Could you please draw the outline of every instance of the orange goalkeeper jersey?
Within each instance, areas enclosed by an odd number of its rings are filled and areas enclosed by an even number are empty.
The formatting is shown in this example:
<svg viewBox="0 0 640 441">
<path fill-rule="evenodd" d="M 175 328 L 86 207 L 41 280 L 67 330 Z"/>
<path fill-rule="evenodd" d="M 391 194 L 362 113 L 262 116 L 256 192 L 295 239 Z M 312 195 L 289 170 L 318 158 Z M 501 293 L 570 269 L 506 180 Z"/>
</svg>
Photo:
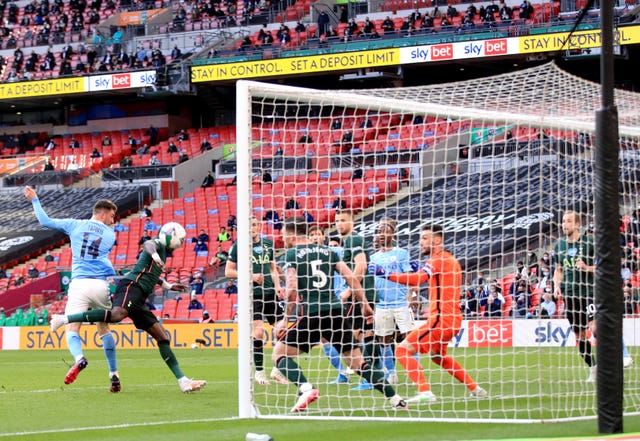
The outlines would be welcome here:
<svg viewBox="0 0 640 441">
<path fill-rule="evenodd" d="M 462 269 L 456 258 L 449 252 L 445 250 L 436 255 L 432 255 L 417 273 L 394 273 L 389 276 L 389 280 L 399 283 L 416 286 L 429 281 L 429 327 L 459 328 L 462 321 L 462 314 L 460 310 L 460 296 L 462 288 Z"/>
<path fill-rule="evenodd" d="M 431 274 L 429 280 L 429 322 L 433 325 L 448 327 L 459 327 L 462 321 L 462 314 L 460 308 L 460 296 L 462 288 L 462 270 L 460 265 L 456 258 L 449 252 L 445 250 L 437 256 L 432 256 L 426 263 L 425 268 L 431 268 Z M 442 324 L 436 324 L 436 320 L 441 320 Z"/>
</svg>

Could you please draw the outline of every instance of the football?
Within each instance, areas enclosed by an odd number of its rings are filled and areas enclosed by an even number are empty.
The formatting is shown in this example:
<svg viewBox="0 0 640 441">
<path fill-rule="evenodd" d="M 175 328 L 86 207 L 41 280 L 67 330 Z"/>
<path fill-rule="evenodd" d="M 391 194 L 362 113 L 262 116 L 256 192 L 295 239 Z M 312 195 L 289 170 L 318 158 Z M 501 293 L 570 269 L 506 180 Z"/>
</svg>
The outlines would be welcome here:
<svg viewBox="0 0 640 441">
<path fill-rule="evenodd" d="M 186 237 L 186 231 L 179 223 L 175 222 L 170 222 L 163 225 L 159 231 L 158 238 L 163 245 L 170 249 L 176 249 L 183 245 L 185 241 Z"/>
</svg>

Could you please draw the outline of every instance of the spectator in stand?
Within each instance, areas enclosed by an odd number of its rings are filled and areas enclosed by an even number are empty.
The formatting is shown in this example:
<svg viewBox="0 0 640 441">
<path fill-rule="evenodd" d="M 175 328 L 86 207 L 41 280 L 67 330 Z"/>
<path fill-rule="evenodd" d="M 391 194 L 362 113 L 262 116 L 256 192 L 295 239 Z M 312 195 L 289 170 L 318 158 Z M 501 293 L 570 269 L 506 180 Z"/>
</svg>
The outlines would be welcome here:
<svg viewBox="0 0 640 441">
<path fill-rule="evenodd" d="M 178 160 L 178 163 L 182 163 L 188 161 L 189 159 L 188 155 L 187 155 L 185 150 L 182 150 L 180 153 Z"/>
<path fill-rule="evenodd" d="M 206 139 L 205 138 L 201 144 L 200 149 L 201 153 L 203 153 L 210 150 L 213 148 L 210 142 Z"/>
<path fill-rule="evenodd" d="M 30 72 L 35 72 L 37 68 L 36 66 L 37 66 L 39 62 L 39 58 L 38 54 L 34 51 L 32 51 L 29 57 L 28 57 L 24 67 L 25 71 Z"/>
<path fill-rule="evenodd" d="M 124 156 L 119 162 L 120 167 L 130 167 L 134 164 L 133 163 L 131 156 Z"/>
<path fill-rule="evenodd" d="M 142 156 L 149 153 L 150 149 L 148 144 L 144 143 L 144 144 L 137 148 L 136 153 L 141 159 L 142 157 Z"/>
<path fill-rule="evenodd" d="M 266 170 L 264 170 L 262 174 L 262 183 L 265 184 L 269 184 L 273 183 L 273 179 L 271 174 Z"/>
<path fill-rule="evenodd" d="M 151 125 L 147 131 L 146 130 L 145 135 L 149 136 L 149 146 L 153 146 L 157 145 L 158 141 L 158 137 L 159 131 L 157 128 L 152 125 Z"/>
<path fill-rule="evenodd" d="M 70 143 L 69 146 L 72 149 L 80 148 L 81 146 L 80 144 L 75 137 L 71 137 Z"/>
<path fill-rule="evenodd" d="M 302 218 L 310 225 L 314 222 L 314 218 L 313 217 L 309 212 L 305 210 L 302 215 Z"/>
<path fill-rule="evenodd" d="M 109 135 L 105 135 L 102 140 L 100 144 L 104 147 L 108 147 L 112 145 L 111 139 Z"/>
<path fill-rule="evenodd" d="M 285 31 L 289 31 L 289 29 L 287 25 L 283 23 L 281 23 L 277 32 L 276 31 L 276 36 L 280 41 L 282 40 L 282 36 Z"/>
<path fill-rule="evenodd" d="M 282 221 L 277 211 L 273 210 L 267 210 L 265 214 L 262 219 L 263 220 L 268 222 L 268 224 L 272 225 L 274 230 L 281 230 L 283 226 Z"/>
<path fill-rule="evenodd" d="M 339 119 L 337 118 L 332 121 L 330 129 L 333 130 L 340 130 L 342 127 L 342 121 Z"/>
<path fill-rule="evenodd" d="M 375 32 L 375 25 L 374 23 L 370 21 L 369 17 L 366 17 L 362 29 L 362 36 L 365 37 L 371 38 L 372 37 L 374 32 Z"/>
<path fill-rule="evenodd" d="M 383 21 L 381 25 L 381 27 L 385 35 L 393 34 L 395 32 L 395 28 L 393 20 L 392 21 L 388 15 Z"/>
<path fill-rule="evenodd" d="M 359 31 L 359 27 L 355 20 L 355 18 L 351 18 L 346 28 L 345 27 L 344 33 L 345 41 L 354 37 L 358 35 Z"/>
<path fill-rule="evenodd" d="M 529 0 L 523 0 L 522 4 L 520 6 L 519 18 L 520 18 L 524 20 L 532 19 L 533 17 L 534 9 Z"/>
<path fill-rule="evenodd" d="M 552 276 L 554 268 L 553 267 L 553 263 L 550 256 L 548 252 L 544 252 L 541 257 L 538 263 L 538 269 L 540 273 L 540 276 L 544 278 L 544 277 L 549 278 Z"/>
<path fill-rule="evenodd" d="M 52 162 L 51 163 L 51 159 L 47 159 L 47 161 L 44 167 L 44 171 L 51 171 L 55 170 L 55 168 Z"/>
<path fill-rule="evenodd" d="M 542 296 L 542 301 L 540 304 L 540 310 L 539 308 L 541 318 L 553 318 L 556 313 L 556 305 L 553 299 L 553 294 L 546 292 Z"/>
<path fill-rule="evenodd" d="M 296 26 L 294 30 L 298 33 L 306 32 L 307 28 L 306 27 L 301 21 L 297 21 L 297 22 Z"/>
<path fill-rule="evenodd" d="M 281 46 L 284 47 L 289 47 L 291 44 L 291 37 L 289 29 L 288 28 L 283 30 L 280 36 L 279 41 Z"/>
<path fill-rule="evenodd" d="M 67 170 L 70 171 L 76 171 L 80 169 L 80 167 L 76 162 L 76 161 L 75 157 L 73 157 L 67 167 Z"/>
<path fill-rule="evenodd" d="M 236 285 L 233 280 L 229 280 L 226 287 L 225 288 L 224 293 L 228 295 L 235 294 L 236 294 L 238 293 L 238 289 Z"/>
<path fill-rule="evenodd" d="M 466 319 L 473 319 L 478 318 L 479 314 L 479 302 L 477 297 L 476 290 L 472 287 L 468 287 L 463 294 L 463 298 L 461 300 L 461 309 Z"/>
<path fill-rule="evenodd" d="M 536 253 L 530 250 L 527 253 L 526 259 L 527 265 L 527 273 L 530 274 L 534 274 L 539 275 L 539 264 L 538 259 Z"/>
<path fill-rule="evenodd" d="M 195 310 L 200 310 L 204 309 L 202 304 L 198 299 L 196 294 L 192 293 L 190 302 L 188 306 L 188 311 Z"/>
<path fill-rule="evenodd" d="M 194 247 L 194 251 L 197 256 L 207 256 L 208 254 L 208 247 L 207 243 L 199 239 L 198 239 Z"/>
<path fill-rule="evenodd" d="M 40 273 L 36 267 L 35 268 L 34 264 L 30 264 L 27 275 L 28 275 L 30 279 L 35 279 L 39 278 L 40 274 Z"/>
<path fill-rule="evenodd" d="M 72 45 L 65 45 L 60 55 L 61 59 L 66 60 L 71 60 L 73 56 L 74 52 L 72 47 L 70 46 Z"/>
<path fill-rule="evenodd" d="M 149 165 L 152 166 L 157 166 L 162 165 L 161 161 L 160 160 L 157 156 L 157 154 L 153 153 L 155 154 L 152 154 L 150 159 L 149 161 Z"/>
<path fill-rule="evenodd" d="M 520 280 L 516 286 L 514 297 L 514 318 L 527 318 L 531 315 L 528 310 L 530 306 L 530 294 L 527 289 L 527 284 L 524 280 Z"/>
<path fill-rule="evenodd" d="M 228 258 L 228 252 L 223 250 L 221 245 L 219 243 L 215 256 L 213 256 L 209 264 L 214 267 L 224 267 Z"/>
<path fill-rule="evenodd" d="M 98 151 L 97 147 L 94 147 L 90 156 L 92 157 L 90 158 L 98 158 L 102 157 L 102 154 Z"/>
<path fill-rule="evenodd" d="M 484 313 L 484 317 L 493 318 L 497 317 L 501 317 L 502 313 L 502 306 L 504 299 L 497 286 L 498 284 L 492 283 L 489 288 L 488 293 L 480 298 L 480 306 L 485 308 Z"/>
<path fill-rule="evenodd" d="M 409 17 L 407 17 L 402 24 L 400 30 L 402 35 L 406 37 L 412 36 L 415 31 L 415 28 Z"/>
<path fill-rule="evenodd" d="M 513 13 L 512 8 L 502 1 L 501 2 L 502 6 L 500 9 L 500 17 L 501 21 L 509 21 L 513 19 Z"/>
<path fill-rule="evenodd" d="M 218 239 L 217 237 L 218 242 L 225 242 L 231 240 L 231 238 L 229 232 L 227 232 L 226 227 L 222 226 L 221 225 L 218 235 Z"/>
<path fill-rule="evenodd" d="M 263 43 L 267 34 L 268 32 L 269 34 L 268 28 L 267 30 L 266 25 L 267 27 L 266 22 L 263 27 L 258 31 L 258 35 L 256 36 L 256 40 L 261 43 Z"/>
<path fill-rule="evenodd" d="M 174 47 L 171 52 L 171 56 L 172 60 L 175 60 L 181 57 L 182 56 L 182 52 L 181 51 L 177 46 L 178 45 L 174 45 Z"/>
<path fill-rule="evenodd" d="M 199 323 L 214 323 L 214 319 L 210 317 L 208 310 L 204 310 L 203 313 L 202 317 L 199 321 Z"/>
<path fill-rule="evenodd" d="M 624 312 L 624 314 L 629 315 L 635 315 L 637 311 L 638 302 L 638 298 L 637 294 L 634 294 L 634 289 L 632 285 L 627 283 L 623 287 Z"/>
<path fill-rule="evenodd" d="M 195 242 L 201 241 L 205 243 L 208 243 L 210 239 L 209 235 L 206 233 L 205 229 L 200 229 L 198 236 L 192 238 L 191 241 L 193 243 L 197 243 Z"/>
<path fill-rule="evenodd" d="M 330 20 L 329 16 L 326 11 L 327 10 L 322 10 L 318 16 L 317 22 L 318 26 L 317 28 L 318 30 L 318 34 L 319 36 L 324 35 L 327 33 L 329 24 L 330 24 Z"/>
<path fill-rule="evenodd" d="M 40 70 L 43 71 L 53 71 L 56 65 L 55 61 L 55 57 L 50 48 L 49 50 L 48 48 L 47 52 L 44 57 L 44 63 L 40 66 Z"/>
<path fill-rule="evenodd" d="M 181 129 L 178 133 L 176 137 L 177 140 L 180 141 L 184 141 L 189 140 L 189 136 L 185 129 Z"/>
<path fill-rule="evenodd" d="M 208 188 L 213 186 L 215 182 L 215 181 L 214 177 L 211 171 L 209 171 L 203 180 L 202 184 L 201 185 L 202 188 Z"/>
<path fill-rule="evenodd" d="M 227 227 L 228 231 L 233 232 L 237 227 L 237 219 L 235 215 L 231 214 L 230 215 L 227 221 Z"/>
<path fill-rule="evenodd" d="M 298 203 L 295 199 L 296 198 L 291 197 L 286 203 L 285 206 L 285 210 L 291 210 L 300 209 L 300 205 Z"/>
<path fill-rule="evenodd" d="M 190 277 L 189 283 L 191 290 L 192 296 L 194 293 L 199 295 L 203 293 L 204 282 L 201 271 L 194 271 Z"/>
<path fill-rule="evenodd" d="M 171 141 L 169 141 L 167 152 L 170 153 L 175 153 L 179 152 L 179 151 L 172 139 Z"/>
<path fill-rule="evenodd" d="M 138 242 L 138 246 L 139 244 L 140 246 L 145 242 L 152 239 L 151 234 L 151 230 L 149 230 L 145 229 L 141 237 Z"/>
<path fill-rule="evenodd" d="M 152 217 L 146 217 L 145 219 L 144 228 L 150 231 L 154 231 L 158 229 L 158 225 L 157 227 L 151 218 Z"/>
<path fill-rule="evenodd" d="M 346 201 L 345 201 L 340 197 L 339 196 L 333 201 L 332 206 L 332 208 L 339 210 L 342 210 L 347 208 L 347 206 Z"/>
<path fill-rule="evenodd" d="M 272 33 L 269 31 L 267 31 L 264 36 L 262 43 L 262 47 L 263 46 L 267 47 L 272 45 L 274 41 L 274 39 Z"/>
</svg>

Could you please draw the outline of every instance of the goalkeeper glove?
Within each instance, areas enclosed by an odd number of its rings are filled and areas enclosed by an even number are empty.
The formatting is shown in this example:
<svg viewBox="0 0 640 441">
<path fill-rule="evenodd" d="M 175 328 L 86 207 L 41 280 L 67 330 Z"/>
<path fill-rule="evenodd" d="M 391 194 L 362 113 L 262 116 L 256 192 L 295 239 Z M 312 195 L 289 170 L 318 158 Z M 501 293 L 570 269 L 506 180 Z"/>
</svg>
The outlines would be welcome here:
<svg viewBox="0 0 640 441">
<path fill-rule="evenodd" d="M 411 262 L 410 260 L 410 264 L 411 270 L 412 272 L 416 272 L 420 269 L 420 265 L 418 261 L 412 260 Z"/>
</svg>

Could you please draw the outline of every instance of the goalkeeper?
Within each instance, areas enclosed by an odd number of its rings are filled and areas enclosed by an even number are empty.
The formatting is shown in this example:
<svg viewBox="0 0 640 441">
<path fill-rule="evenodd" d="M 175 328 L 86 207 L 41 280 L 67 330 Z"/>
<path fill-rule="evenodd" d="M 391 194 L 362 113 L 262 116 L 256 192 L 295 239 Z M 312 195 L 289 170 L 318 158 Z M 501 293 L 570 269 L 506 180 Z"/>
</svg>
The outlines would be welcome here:
<svg viewBox="0 0 640 441">
<path fill-rule="evenodd" d="M 429 353 L 432 361 L 440 366 L 466 386 L 473 397 L 482 398 L 487 396 L 487 392 L 477 384 L 455 359 L 447 355 L 447 347 L 452 338 L 460 332 L 462 317 L 459 305 L 460 294 L 462 290 L 462 272 L 460 264 L 454 256 L 443 248 L 443 228 L 439 225 L 427 225 L 422 228 L 420 240 L 421 253 L 430 256 L 425 265 L 415 273 L 394 273 L 388 274 L 381 265 L 369 269 L 379 277 L 384 277 L 391 281 L 412 286 L 417 286 L 429 281 L 429 318 L 424 324 L 410 332 L 404 341 L 399 344 L 396 353 L 398 361 L 402 364 L 411 380 L 417 385 L 418 394 L 410 399 L 406 402 L 422 402 L 429 403 L 438 401 L 425 377 L 422 365 L 413 356 L 417 353 Z"/>
<path fill-rule="evenodd" d="M 332 290 L 335 271 L 344 277 L 347 284 L 353 292 L 353 296 L 361 305 L 365 318 L 371 322 L 373 312 L 356 277 L 342 260 L 329 247 L 312 243 L 308 236 L 307 223 L 303 218 L 297 217 L 286 220 L 283 239 L 288 250 L 285 256 L 284 270 L 286 279 L 286 292 L 287 306 L 284 319 L 276 324 L 275 332 L 279 339 L 273 351 L 273 360 L 276 366 L 293 383 L 297 385 L 300 394 L 291 412 L 301 412 L 320 397 L 320 393 L 306 378 L 294 359 L 302 352 L 309 352 L 312 347 L 325 339 L 336 347 L 342 354 L 347 364 L 351 368 L 383 394 L 396 409 L 406 409 L 406 403 L 385 379 L 383 373 L 364 360 L 349 325 L 342 316 L 342 307 Z M 288 328 L 288 318 L 292 316 L 299 301 L 302 312 L 294 325 Z"/>
</svg>

